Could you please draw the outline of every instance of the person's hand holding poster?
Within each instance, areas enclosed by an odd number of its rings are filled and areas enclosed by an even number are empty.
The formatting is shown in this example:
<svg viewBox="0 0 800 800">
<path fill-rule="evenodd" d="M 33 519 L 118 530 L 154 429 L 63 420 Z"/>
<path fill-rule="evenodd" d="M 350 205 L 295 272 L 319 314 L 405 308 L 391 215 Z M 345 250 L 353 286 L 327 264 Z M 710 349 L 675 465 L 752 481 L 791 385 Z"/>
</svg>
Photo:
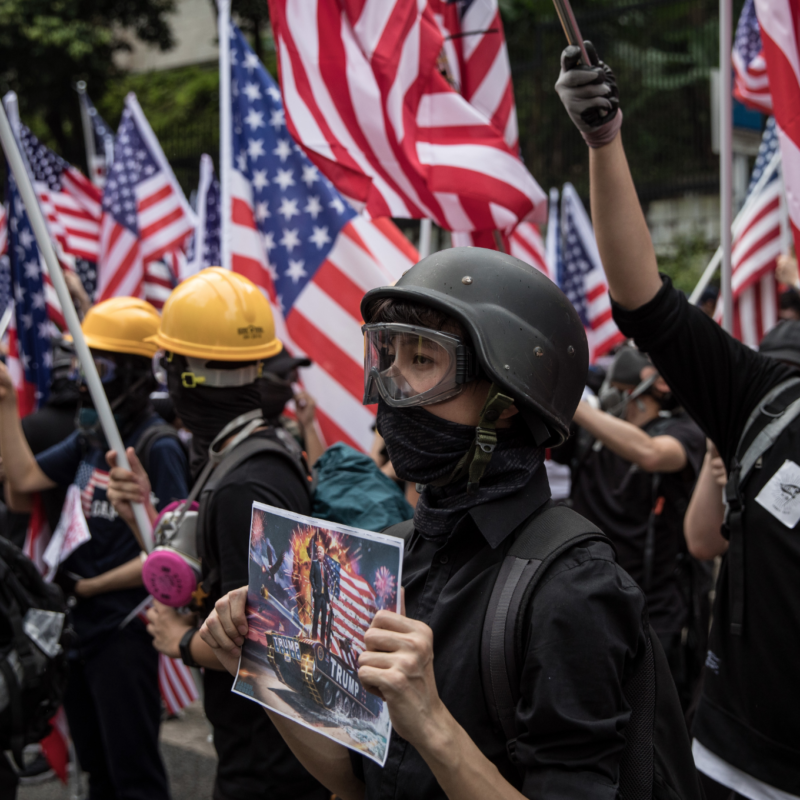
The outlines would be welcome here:
<svg viewBox="0 0 800 800">
<path fill-rule="evenodd" d="M 299 515 L 255 502 L 252 510 L 247 616 L 249 629 L 242 653 L 233 691 L 369 757 L 383 766 L 386 758 L 391 725 L 385 701 L 365 689 L 358 677 L 358 657 L 365 649 L 364 636 L 378 610 L 386 609 L 400 613 L 400 590 L 403 541 L 399 539 Z"/>
</svg>

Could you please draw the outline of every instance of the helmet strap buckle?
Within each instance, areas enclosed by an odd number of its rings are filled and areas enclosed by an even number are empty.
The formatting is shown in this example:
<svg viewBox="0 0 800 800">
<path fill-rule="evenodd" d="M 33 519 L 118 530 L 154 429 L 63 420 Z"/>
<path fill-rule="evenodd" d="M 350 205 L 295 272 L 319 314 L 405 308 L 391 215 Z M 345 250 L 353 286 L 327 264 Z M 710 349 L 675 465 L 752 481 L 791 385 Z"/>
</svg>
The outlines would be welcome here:
<svg viewBox="0 0 800 800">
<path fill-rule="evenodd" d="M 195 388 L 199 385 L 205 383 L 205 377 L 196 375 L 195 373 L 189 371 L 181 373 L 181 383 L 184 388 Z"/>
</svg>

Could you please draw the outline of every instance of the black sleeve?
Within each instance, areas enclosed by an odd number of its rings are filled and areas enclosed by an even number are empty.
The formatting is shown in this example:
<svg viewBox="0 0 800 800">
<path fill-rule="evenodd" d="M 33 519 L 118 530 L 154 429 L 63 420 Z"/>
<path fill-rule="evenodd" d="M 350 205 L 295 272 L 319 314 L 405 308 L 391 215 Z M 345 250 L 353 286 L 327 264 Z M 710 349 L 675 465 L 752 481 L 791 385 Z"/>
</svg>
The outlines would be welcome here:
<svg viewBox="0 0 800 800">
<path fill-rule="evenodd" d="M 263 453 L 248 460 L 228 474 L 221 485 L 215 490 L 211 503 L 210 514 L 213 527 L 212 538 L 216 545 L 220 571 L 221 590 L 222 595 L 249 583 L 248 560 L 252 502 L 258 501 L 269 505 L 307 515 L 310 511 L 309 495 L 298 474 L 284 458 L 272 453 Z"/>
<path fill-rule="evenodd" d="M 682 446 L 687 458 L 687 464 L 683 473 L 689 480 L 696 480 L 702 466 L 706 450 L 705 436 L 693 420 L 685 415 L 681 415 L 676 418 L 674 423 L 663 433 L 676 439 Z"/>
<path fill-rule="evenodd" d="M 663 286 L 654 298 L 646 304 L 634 310 L 626 310 L 612 302 L 614 318 L 621 331 L 633 339 L 642 351 L 647 352 L 681 404 L 709 438 L 716 444 L 725 462 L 729 466 L 749 415 L 764 395 L 773 387 L 794 374 L 794 370 L 773 359 L 760 355 L 729 335 L 699 308 L 690 305 L 686 297 L 673 287 L 669 278 L 662 275 Z"/>
<path fill-rule="evenodd" d="M 522 793 L 529 798 L 613 800 L 618 796 L 619 761 L 625 745 L 624 729 L 631 713 L 623 694 L 623 682 L 647 647 L 643 631 L 644 596 L 630 577 L 614 562 L 611 547 L 600 543 L 574 549 L 579 556 L 535 591 L 521 684 L 521 700 L 517 708 L 518 727 L 525 732 L 516 741 L 516 756 L 525 773 Z"/>
</svg>

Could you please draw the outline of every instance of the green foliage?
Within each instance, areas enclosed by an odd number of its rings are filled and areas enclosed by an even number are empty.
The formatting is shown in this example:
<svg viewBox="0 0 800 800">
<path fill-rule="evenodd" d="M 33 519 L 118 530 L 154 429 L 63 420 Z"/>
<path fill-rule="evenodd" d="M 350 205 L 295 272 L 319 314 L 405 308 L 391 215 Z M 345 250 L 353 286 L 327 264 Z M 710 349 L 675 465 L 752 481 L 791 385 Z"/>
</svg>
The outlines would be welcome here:
<svg viewBox="0 0 800 800">
<path fill-rule="evenodd" d="M 86 80 L 97 97 L 103 94 L 108 84 L 118 76 L 112 60 L 114 52 L 130 48 L 123 34 L 123 29 L 133 32 L 142 40 L 166 50 L 173 45 L 166 15 L 174 8 L 174 0 L 0 0 L 0 90 L 14 89 L 19 95 L 21 116 L 50 144 L 69 160 L 80 164 L 84 162 L 80 126 L 79 107 L 73 87 L 78 80 Z"/>
<path fill-rule="evenodd" d="M 710 247 L 701 234 L 697 233 L 692 236 L 681 236 L 673 240 L 674 252 L 671 256 L 662 256 L 658 258 L 659 269 L 670 277 L 677 288 L 690 294 L 696 285 L 714 253 L 714 248 Z"/>
</svg>

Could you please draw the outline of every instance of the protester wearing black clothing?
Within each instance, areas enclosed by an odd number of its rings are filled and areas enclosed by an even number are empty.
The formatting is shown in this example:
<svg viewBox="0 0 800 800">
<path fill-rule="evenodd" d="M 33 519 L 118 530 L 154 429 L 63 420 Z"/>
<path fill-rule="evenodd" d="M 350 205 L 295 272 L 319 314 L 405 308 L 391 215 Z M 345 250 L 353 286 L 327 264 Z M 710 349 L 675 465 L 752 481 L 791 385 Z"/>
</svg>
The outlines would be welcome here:
<svg viewBox="0 0 800 800">
<path fill-rule="evenodd" d="M 694 753 L 698 769 L 718 782 L 750 798 L 800 798 L 800 718 L 797 713 L 797 676 L 800 665 L 800 538 L 796 527 L 782 522 L 782 511 L 755 499 L 786 462 L 800 463 L 800 416 L 792 421 L 756 464 L 742 488 L 740 560 L 742 588 L 732 582 L 731 548 L 724 557 L 716 591 L 704 689 L 694 722 Z M 744 427 L 769 390 L 798 374 L 794 368 L 754 352 L 733 339 L 660 276 L 649 232 L 636 194 L 618 130 L 621 122 L 617 113 L 610 127 L 601 115 L 618 107 L 618 92 L 611 72 L 602 62 L 590 68 L 579 67 L 580 49 L 571 46 L 562 53 L 562 70 L 556 87 L 571 117 L 590 145 L 591 202 L 594 226 L 619 328 L 649 354 L 678 400 L 717 447 L 730 474 Z M 736 619 L 740 607 L 732 602 L 731 589 L 744 604 L 742 620 Z M 783 510 L 796 501 L 789 486 Z"/>
</svg>

